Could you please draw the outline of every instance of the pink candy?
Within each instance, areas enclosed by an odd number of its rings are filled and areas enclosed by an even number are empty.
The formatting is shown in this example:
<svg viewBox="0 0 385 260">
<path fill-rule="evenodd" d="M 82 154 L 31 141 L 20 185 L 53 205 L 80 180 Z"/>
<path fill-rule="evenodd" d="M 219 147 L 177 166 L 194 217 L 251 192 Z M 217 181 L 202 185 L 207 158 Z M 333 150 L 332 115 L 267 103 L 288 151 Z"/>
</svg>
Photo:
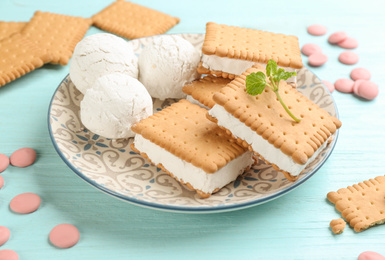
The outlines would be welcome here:
<svg viewBox="0 0 385 260">
<path fill-rule="evenodd" d="M 362 253 L 358 256 L 358 260 L 385 260 L 385 257 L 378 253 L 370 251 L 366 251 Z"/>
<path fill-rule="evenodd" d="M 301 50 L 304 55 L 309 56 L 313 54 L 318 52 L 322 52 L 322 50 L 320 46 L 316 44 L 310 43 L 303 45 L 302 49 Z"/>
<path fill-rule="evenodd" d="M 78 229 L 74 226 L 70 224 L 61 224 L 56 226 L 51 230 L 51 231 L 49 235 L 49 239 L 51 243 L 57 247 L 62 248 L 68 248 L 73 246 L 79 241 L 80 235 Z"/>
<path fill-rule="evenodd" d="M 308 27 L 307 28 L 308 33 L 312 35 L 317 36 L 325 35 L 327 31 L 327 28 L 325 26 L 316 24 L 317 25 L 312 25 Z"/>
<path fill-rule="evenodd" d="M 32 165 L 36 159 L 36 152 L 31 148 L 23 148 L 16 150 L 10 157 L 10 162 L 13 166 L 20 167 L 26 167 Z"/>
<path fill-rule="evenodd" d="M 311 66 L 316 67 L 320 66 L 327 62 L 328 58 L 326 55 L 320 52 L 318 52 L 309 56 L 308 62 Z"/>
<path fill-rule="evenodd" d="M 371 76 L 371 74 L 367 69 L 363 68 L 356 68 L 351 71 L 350 76 L 353 80 L 361 80 L 359 79 L 366 80 L 370 80 Z"/>
<path fill-rule="evenodd" d="M 365 99 L 369 100 L 373 100 L 378 95 L 379 91 L 378 87 L 374 82 L 366 80 L 364 80 L 358 84 L 355 94 Z"/>
<path fill-rule="evenodd" d="M 350 79 L 338 79 L 334 84 L 336 90 L 340 91 L 338 92 L 348 93 L 352 93 L 353 91 L 354 81 L 353 81 Z"/>
<path fill-rule="evenodd" d="M 35 211 L 39 208 L 41 202 L 41 198 L 37 195 L 33 193 L 23 193 L 16 196 L 11 200 L 10 205 L 11 210 L 17 213 L 22 214 L 26 214 L 31 213 Z"/>
<path fill-rule="evenodd" d="M 339 59 L 340 62 L 347 65 L 351 65 L 356 64 L 359 60 L 359 56 L 355 53 L 351 51 L 345 51 L 340 54 L 338 59 Z"/>
<path fill-rule="evenodd" d="M 8 249 L 3 249 L 5 250 L 0 250 L 0 260 L 18 260 L 19 258 L 16 252 L 12 250 Z"/>
<path fill-rule="evenodd" d="M 348 37 L 346 33 L 341 31 L 340 32 L 336 32 L 330 35 L 328 39 L 328 42 L 332 44 L 337 44 L 342 41 L 346 39 Z"/>
<path fill-rule="evenodd" d="M 0 154 L 0 173 L 2 172 L 9 166 L 10 162 L 9 158 L 5 155 L 4 154 Z"/>
<path fill-rule="evenodd" d="M 7 242 L 10 237 L 10 230 L 7 228 L 3 226 L 0 226 L 0 246 L 1 246 Z"/>
<path fill-rule="evenodd" d="M 4 179 L 0 174 L 0 190 L 4 185 Z"/>
<path fill-rule="evenodd" d="M 353 49 L 358 47 L 358 43 L 356 39 L 349 37 L 348 37 L 342 41 L 338 43 L 338 47 L 339 46 L 346 49 Z"/>
<path fill-rule="evenodd" d="M 324 80 L 322 80 L 323 84 L 327 87 L 330 93 L 332 93 L 335 89 L 335 88 L 334 84 L 328 81 Z"/>
</svg>

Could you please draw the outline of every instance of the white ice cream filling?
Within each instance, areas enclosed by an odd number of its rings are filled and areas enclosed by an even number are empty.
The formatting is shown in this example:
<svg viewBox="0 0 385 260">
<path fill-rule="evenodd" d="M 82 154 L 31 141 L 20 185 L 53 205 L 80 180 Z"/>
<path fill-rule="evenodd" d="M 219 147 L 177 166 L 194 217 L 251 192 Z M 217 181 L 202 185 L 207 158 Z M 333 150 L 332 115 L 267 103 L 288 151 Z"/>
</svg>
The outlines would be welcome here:
<svg viewBox="0 0 385 260">
<path fill-rule="evenodd" d="M 212 193 L 215 189 L 224 187 L 224 186 L 233 181 L 249 167 L 254 163 L 251 152 L 248 151 L 236 158 L 214 173 L 207 173 L 203 170 L 181 159 L 157 145 L 137 134 L 135 137 L 134 142 L 135 147 L 141 152 L 146 153 L 149 159 L 156 165 L 160 163 L 181 182 L 190 183 L 192 187 L 205 193 Z"/>
<path fill-rule="evenodd" d="M 209 108 L 210 110 L 210 108 L 206 106 L 199 101 L 194 98 L 190 95 L 188 95 L 186 96 L 186 100 L 187 100 L 193 104 L 199 105 L 199 106 L 208 110 Z"/>
<path fill-rule="evenodd" d="M 262 63 L 244 60 L 238 59 L 233 59 L 225 57 L 221 57 L 214 55 L 206 55 L 202 54 L 202 66 L 210 70 L 217 71 L 225 72 L 231 74 L 240 75 L 249 68 L 255 64 L 259 64 L 266 67 L 266 63 Z M 286 71 L 293 72 L 297 70 L 289 67 L 282 67 L 278 66 L 278 68 L 282 68 Z M 296 83 L 296 76 L 294 76 L 285 81 L 290 82 Z"/>
<path fill-rule="evenodd" d="M 215 105 L 210 111 L 209 109 L 209 114 L 214 117 L 218 120 L 218 125 L 223 127 L 231 131 L 234 136 L 243 140 L 247 142 L 251 146 L 253 150 L 259 154 L 267 161 L 274 164 L 282 170 L 288 172 L 293 176 L 297 176 L 305 169 L 307 165 L 311 163 L 326 146 L 329 139 L 322 144 L 319 148 L 308 160 L 305 165 L 299 164 L 294 161 L 291 156 L 286 155 L 279 149 L 275 147 L 262 137 L 231 114 L 226 111 L 221 105 Z"/>
</svg>

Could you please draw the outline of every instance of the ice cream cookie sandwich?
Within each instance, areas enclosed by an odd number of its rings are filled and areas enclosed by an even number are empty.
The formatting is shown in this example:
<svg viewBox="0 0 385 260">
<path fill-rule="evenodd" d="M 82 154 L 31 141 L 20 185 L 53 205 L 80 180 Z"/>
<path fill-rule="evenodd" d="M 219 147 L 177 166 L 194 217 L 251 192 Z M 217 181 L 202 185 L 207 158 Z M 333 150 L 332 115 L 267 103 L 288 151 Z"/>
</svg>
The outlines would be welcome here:
<svg viewBox="0 0 385 260">
<path fill-rule="evenodd" d="M 177 103 L 175 103 L 159 112 L 133 125 L 132 130 L 137 133 L 131 147 L 135 151 L 140 153 L 143 157 L 147 158 L 155 165 L 163 170 L 179 182 L 186 185 L 190 188 L 195 190 L 201 197 L 206 198 L 226 185 L 234 180 L 254 163 L 253 154 L 244 147 L 239 145 L 214 123 L 206 118 L 207 110 L 182 99 Z"/>
<path fill-rule="evenodd" d="M 216 103 L 208 113 L 208 117 L 235 137 L 239 143 L 251 150 L 267 163 L 272 165 L 275 169 L 283 172 L 286 178 L 292 181 L 296 180 L 305 167 L 314 160 L 327 144 L 331 137 L 341 125 L 340 121 L 321 108 L 284 81 L 280 81 L 279 90 L 280 95 L 293 114 L 298 115 L 301 120 L 298 124 L 287 114 L 273 91 L 267 86 L 261 95 L 254 96 L 247 94 L 245 84 L 246 76 L 254 72 L 265 71 L 261 65 L 255 65 L 239 76 L 218 92 L 213 95 L 213 99 Z"/>
<path fill-rule="evenodd" d="M 298 39 L 296 36 L 280 34 L 253 29 L 222 25 L 211 22 L 206 24 L 206 34 L 202 49 L 202 60 L 198 68 L 198 72 L 202 74 L 212 74 L 219 77 L 234 79 L 234 77 L 241 74 L 256 63 L 266 66 L 267 62 L 271 59 L 275 60 L 279 66 L 283 68 L 287 71 L 294 71 L 303 67 Z M 295 78 L 291 78 L 287 82 L 295 82 Z"/>
</svg>

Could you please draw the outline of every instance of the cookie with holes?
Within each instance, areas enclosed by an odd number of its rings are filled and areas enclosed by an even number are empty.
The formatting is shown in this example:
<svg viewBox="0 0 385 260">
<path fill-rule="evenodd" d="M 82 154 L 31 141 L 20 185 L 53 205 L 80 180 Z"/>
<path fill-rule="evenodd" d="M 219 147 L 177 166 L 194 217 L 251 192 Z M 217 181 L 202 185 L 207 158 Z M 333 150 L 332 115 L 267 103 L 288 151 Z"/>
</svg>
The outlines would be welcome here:
<svg viewBox="0 0 385 260">
<path fill-rule="evenodd" d="M 300 49 L 298 39 L 296 36 L 280 34 L 264 31 L 254 29 L 223 25 L 210 22 L 206 24 L 206 31 L 205 38 L 202 49 L 202 59 L 199 67 L 198 72 L 202 74 L 211 74 L 220 77 L 234 79 L 236 76 L 241 74 L 256 63 L 266 66 L 270 58 L 276 61 L 278 65 L 288 71 L 294 71 L 303 67 Z M 295 83 L 297 78 L 293 77 L 287 81 Z"/>
<path fill-rule="evenodd" d="M 186 100 L 183 99 L 178 102 L 133 125 L 131 129 L 137 134 L 131 147 L 134 150 L 181 183 L 196 191 L 201 197 L 206 198 L 234 180 L 247 169 L 251 167 L 254 162 L 253 154 L 244 147 L 238 144 L 214 123 L 207 119 L 206 115 L 207 110 Z"/>
<path fill-rule="evenodd" d="M 321 108 L 284 81 L 279 83 L 279 93 L 292 113 L 299 116 L 301 120 L 298 124 L 288 115 L 273 91 L 267 87 L 261 95 L 252 96 L 246 93 L 246 76 L 251 73 L 261 71 L 265 74 L 265 69 L 260 65 L 255 65 L 241 75 L 237 77 L 225 87 L 213 95 L 213 100 L 217 103 L 208 111 L 208 117 L 237 139 L 239 143 L 248 148 L 267 163 L 272 165 L 275 169 L 282 172 L 288 180 L 295 181 L 308 164 L 312 162 L 328 143 L 332 136 L 341 125 L 340 121 Z"/>
<path fill-rule="evenodd" d="M 340 212 L 342 217 L 353 227 L 356 232 L 360 232 L 372 226 L 385 223 L 385 206 L 384 202 L 385 194 L 385 176 L 380 176 L 341 189 L 336 192 L 329 192 L 327 195 L 328 200 L 335 205 L 335 208 Z"/>
</svg>

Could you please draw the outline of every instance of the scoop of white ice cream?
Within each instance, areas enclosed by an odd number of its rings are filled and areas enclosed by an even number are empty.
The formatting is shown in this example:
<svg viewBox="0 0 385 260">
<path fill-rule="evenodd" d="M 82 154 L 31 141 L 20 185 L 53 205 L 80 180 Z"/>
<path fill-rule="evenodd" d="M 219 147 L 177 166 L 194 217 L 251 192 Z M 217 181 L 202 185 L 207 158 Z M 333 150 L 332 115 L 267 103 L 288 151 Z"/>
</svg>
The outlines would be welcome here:
<svg viewBox="0 0 385 260">
<path fill-rule="evenodd" d="M 123 39 L 114 35 L 106 33 L 99 33 L 86 37 L 76 45 L 70 64 L 70 77 L 75 86 L 84 94 L 86 93 L 87 89 L 91 88 L 97 78 L 101 76 L 116 72 L 123 73 L 138 79 L 138 60 L 131 46 Z"/>
<path fill-rule="evenodd" d="M 143 85 L 137 80 L 125 74 L 117 73 L 102 76 L 95 81 L 92 88 L 88 89 L 80 105 L 80 114 L 81 120 L 85 127 L 94 133 L 110 139 L 134 137 L 135 133 L 130 130 L 132 125 L 153 114 L 153 106 L 151 97 Z"/>
<path fill-rule="evenodd" d="M 200 54 L 191 43 L 178 36 L 164 35 L 155 38 L 150 44 L 143 48 L 138 60 L 139 68 L 139 79 L 147 89 L 151 96 L 163 100 L 167 98 L 182 98 L 186 96 L 182 91 L 182 87 L 186 84 L 200 77 L 200 75 L 196 70 L 200 61 Z"/>
</svg>

